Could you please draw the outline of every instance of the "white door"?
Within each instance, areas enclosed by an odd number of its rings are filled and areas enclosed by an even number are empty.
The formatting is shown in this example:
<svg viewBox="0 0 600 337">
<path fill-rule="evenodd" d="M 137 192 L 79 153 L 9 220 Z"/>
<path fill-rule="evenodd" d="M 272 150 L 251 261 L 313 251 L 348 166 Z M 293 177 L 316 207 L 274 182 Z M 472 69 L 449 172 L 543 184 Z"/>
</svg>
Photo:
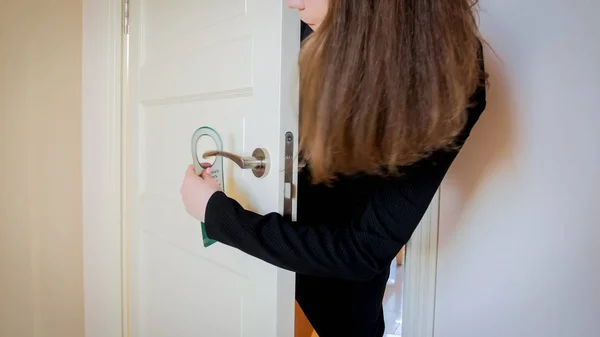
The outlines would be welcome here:
<svg viewBox="0 0 600 337">
<path fill-rule="evenodd" d="M 270 167 L 266 177 L 257 178 L 251 170 L 242 170 L 229 159 L 223 159 L 225 192 L 249 209 L 262 213 L 284 210 L 284 192 L 284 157 L 286 132 L 297 133 L 297 54 L 299 50 L 299 18 L 296 12 L 286 8 L 281 0 L 131 0 L 129 4 L 129 110 L 126 123 L 127 147 L 127 190 L 128 247 L 129 325 L 132 337 L 293 337 L 294 305 L 294 275 L 219 243 L 204 248 L 200 224 L 185 212 L 179 192 L 186 166 L 192 163 L 191 141 L 194 130 L 204 126 L 214 129 L 222 139 L 224 151 L 249 157 L 256 148 L 267 149 Z"/>
</svg>

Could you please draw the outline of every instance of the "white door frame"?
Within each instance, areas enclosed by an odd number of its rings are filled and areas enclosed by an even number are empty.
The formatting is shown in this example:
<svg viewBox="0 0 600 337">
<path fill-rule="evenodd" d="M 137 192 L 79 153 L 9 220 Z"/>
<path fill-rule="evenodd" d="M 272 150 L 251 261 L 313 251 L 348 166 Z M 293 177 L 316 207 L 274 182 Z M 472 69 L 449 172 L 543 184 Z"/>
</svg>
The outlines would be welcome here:
<svg viewBox="0 0 600 337">
<path fill-rule="evenodd" d="M 126 260 L 127 252 L 124 214 L 123 141 L 125 137 L 123 99 L 123 31 L 123 0 L 83 0 L 82 101 L 83 244 L 85 313 L 86 337 L 128 337 L 128 301 Z M 403 303 L 403 336 L 418 337 L 433 337 L 437 262 L 439 194 L 436 195 L 431 205 L 407 246 L 405 257 L 405 267 Z"/>
<path fill-rule="evenodd" d="M 83 241 L 85 319 L 86 337 L 126 337 L 126 295 L 124 277 L 125 258 L 123 240 L 124 236 L 122 210 L 122 145 L 122 70 L 122 0 L 83 0 L 82 101 Z"/>
</svg>

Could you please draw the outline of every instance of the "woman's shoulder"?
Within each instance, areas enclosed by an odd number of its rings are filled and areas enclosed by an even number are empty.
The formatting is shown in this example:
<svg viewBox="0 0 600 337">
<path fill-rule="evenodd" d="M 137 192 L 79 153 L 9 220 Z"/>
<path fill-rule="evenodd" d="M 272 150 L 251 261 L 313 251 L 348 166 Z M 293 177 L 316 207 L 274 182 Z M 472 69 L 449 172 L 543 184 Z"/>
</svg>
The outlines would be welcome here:
<svg viewBox="0 0 600 337">
<path fill-rule="evenodd" d="M 460 146 L 462 146 L 470 134 L 473 128 L 486 108 L 487 102 L 487 92 L 488 76 L 486 70 L 482 43 L 480 41 L 479 56 L 479 69 L 481 78 L 480 83 L 469 99 L 470 103 L 466 111 L 467 119 L 464 127 L 460 134 L 457 137 L 456 143 Z"/>
</svg>

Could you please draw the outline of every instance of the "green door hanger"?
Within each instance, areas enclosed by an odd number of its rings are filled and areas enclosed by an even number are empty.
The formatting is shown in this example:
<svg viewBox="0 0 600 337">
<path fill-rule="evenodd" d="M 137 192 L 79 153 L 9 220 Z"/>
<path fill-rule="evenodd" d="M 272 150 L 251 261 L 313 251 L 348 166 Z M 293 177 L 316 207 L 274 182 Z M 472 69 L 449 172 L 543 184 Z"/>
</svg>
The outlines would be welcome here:
<svg viewBox="0 0 600 337">
<path fill-rule="evenodd" d="M 195 173 L 199 175 L 207 168 L 211 166 L 211 175 L 220 185 L 224 191 L 224 187 L 223 160 L 222 156 L 215 156 L 212 163 L 207 167 L 203 166 L 203 161 L 198 157 L 203 155 L 198 152 L 198 144 L 201 142 L 211 145 L 200 149 L 203 153 L 209 151 L 223 151 L 223 146 L 222 141 L 218 133 L 213 129 L 207 126 L 204 126 L 197 129 L 193 134 L 191 147 Z M 206 227 L 204 222 L 201 223 L 203 242 L 204 247 L 207 247 L 217 242 L 214 240 L 209 238 L 206 232 Z"/>
</svg>

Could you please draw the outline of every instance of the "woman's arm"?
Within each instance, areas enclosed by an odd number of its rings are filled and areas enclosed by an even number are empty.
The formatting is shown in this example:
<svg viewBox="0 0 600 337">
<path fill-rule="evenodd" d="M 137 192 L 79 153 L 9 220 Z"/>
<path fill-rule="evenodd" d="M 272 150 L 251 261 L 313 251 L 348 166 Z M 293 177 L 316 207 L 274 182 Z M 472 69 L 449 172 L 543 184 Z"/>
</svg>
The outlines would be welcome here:
<svg viewBox="0 0 600 337">
<path fill-rule="evenodd" d="M 423 191 L 415 198 L 411 182 L 390 186 L 375 192 L 363 213 L 344 224 L 334 224 L 291 222 L 275 212 L 263 216 L 247 210 L 233 199 L 228 197 L 222 192 L 216 192 L 210 199 L 207 206 L 205 222 L 207 235 L 211 238 L 279 267 L 299 273 L 325 277 L 332 277 L 363 281 L 371 279 L 388 267 L 390 262 L 410 237 L 426 210 L 430 200 L 437 188 L 437 178 L 428 182 Z"/>
</svg>

